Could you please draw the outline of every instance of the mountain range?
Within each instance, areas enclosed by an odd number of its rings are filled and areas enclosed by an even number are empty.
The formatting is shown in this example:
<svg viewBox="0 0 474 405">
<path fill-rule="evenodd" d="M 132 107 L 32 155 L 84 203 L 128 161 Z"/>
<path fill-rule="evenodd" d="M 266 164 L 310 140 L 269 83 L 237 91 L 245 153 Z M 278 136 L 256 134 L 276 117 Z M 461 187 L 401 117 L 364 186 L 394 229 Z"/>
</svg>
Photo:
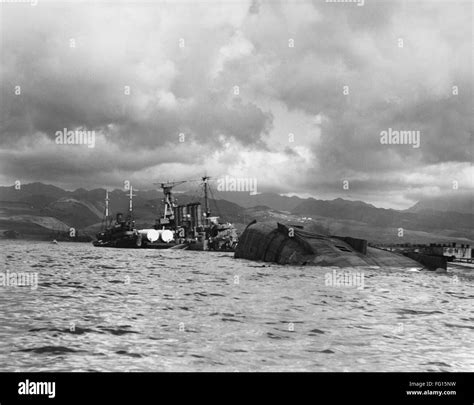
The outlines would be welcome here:
<svg viewBox="0 0 474 405">
<path fill-rule="evenodd" d="M 222 220 L 234 223 L 240 231 L 253 219 L 260 221 L 276 221 L 301 225 L 312 231 L 365 238 L 372 242 L 395 243 L 419 243 L 456 241 L 460 243 L 469 243 L 474 240 L 472 194 L 461 193 L 421 200 L 407 210 L 399 210 L 379 208 L 361 201 L 352 201 L 339 198 L 334 200 L 320 200 L 312 198 L 289 197 L 271 193 L 252 195 L 239 192 L 212 192 L 209 202 L 213 215 L 219 215 Z M 14 187 L 0 187 L 0 235 L 7 231 L 16 231 L 20 237 L 31 239 L 51 239 L 55 233 L 68 231 L 72 226 L 80 234 L 92 236 L 101 228 L 105 204 L 105 189 L 67 191 L 58 187 L 41 183 L 22 184 L 18 190 Z M 138 227 L 152 226 L 160 211 L 163 195 L 159 190 L 134 191 L 134 213 Z M 111 213 L 127 212 L 129 203 L 126 191 L 117 189 L 109 192 Z M 203 203 L 202 195 L 176 192 L 175 196 L 180 204 L 199 201 Z M 402 227 L 404 236 L 399 236 Z"/>
</svg>

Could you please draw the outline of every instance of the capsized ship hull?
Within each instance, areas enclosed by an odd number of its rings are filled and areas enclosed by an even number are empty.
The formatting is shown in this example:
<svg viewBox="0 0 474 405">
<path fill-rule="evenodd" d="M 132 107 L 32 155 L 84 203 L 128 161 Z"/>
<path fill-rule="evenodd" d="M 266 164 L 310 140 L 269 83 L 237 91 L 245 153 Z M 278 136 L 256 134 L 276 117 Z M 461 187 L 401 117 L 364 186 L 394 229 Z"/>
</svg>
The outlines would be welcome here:
<svg viewBox="0 0 474 405">
<path fill-rule="evenodd" d="M 251 222 L 240 237 L 235 253 L 235 258 L 239 258 L 284 264 L 346 267 L 369 266 L 415 268 L 424 267 L 418 262 L 403 255 L 367 246 L 367 240 L 345 237 L 337 237 L 310 233 L 298 228 L 281 224 L 261 223 Z"/>
</svg>

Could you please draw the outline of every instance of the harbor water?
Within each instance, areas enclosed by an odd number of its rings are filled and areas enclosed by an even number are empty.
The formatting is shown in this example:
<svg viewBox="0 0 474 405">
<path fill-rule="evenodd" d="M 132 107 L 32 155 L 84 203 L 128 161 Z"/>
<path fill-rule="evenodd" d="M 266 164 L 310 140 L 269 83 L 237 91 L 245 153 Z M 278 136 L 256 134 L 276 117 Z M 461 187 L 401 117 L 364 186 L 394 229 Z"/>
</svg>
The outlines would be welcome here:
<svg viewBox="0 0 474 405">
<path fill-rule="evenodd" d="M 474 270 L 454 266 L 449 268 L 447 274 L 394 268 L 357 268 L 344 270 L 357 284 L 333 282 L 342 270 L 322 267 L 291 267 L 234 259 L 232 253 L 191 252 L 179 250 L 136 250 L 97 248 L 90 244 L 2 241 L 0 245 L 0 371 L 474 371 Z"/>
</svg>

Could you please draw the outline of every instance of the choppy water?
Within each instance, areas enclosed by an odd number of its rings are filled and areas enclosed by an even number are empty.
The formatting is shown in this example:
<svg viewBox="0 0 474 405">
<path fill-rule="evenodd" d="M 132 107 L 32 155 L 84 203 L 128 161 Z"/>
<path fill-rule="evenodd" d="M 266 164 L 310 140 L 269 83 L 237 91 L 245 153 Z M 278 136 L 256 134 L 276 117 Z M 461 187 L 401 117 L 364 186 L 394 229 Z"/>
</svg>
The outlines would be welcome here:
<svg viewBox="0 0 474 405">
<path fill-rule="evenodd" d="M 0 286 L 0 371 L 258 371 L 474 371 L 474 270 L 455 270 L 445 274 L 376 268 L 351 269 L 364 275 L 364 288 L 326 286 L 325 275 L 333 269 L 304 267 L 285 267 L 233 259 L 231 253 L 211 253 L 170 250 L 128 250 L 96 248 L 88 244 L 25 242 L 0 242 L 2 273 L 10 275 L 15 272 L 38 273 L 38 286 Z"/>
</svg>

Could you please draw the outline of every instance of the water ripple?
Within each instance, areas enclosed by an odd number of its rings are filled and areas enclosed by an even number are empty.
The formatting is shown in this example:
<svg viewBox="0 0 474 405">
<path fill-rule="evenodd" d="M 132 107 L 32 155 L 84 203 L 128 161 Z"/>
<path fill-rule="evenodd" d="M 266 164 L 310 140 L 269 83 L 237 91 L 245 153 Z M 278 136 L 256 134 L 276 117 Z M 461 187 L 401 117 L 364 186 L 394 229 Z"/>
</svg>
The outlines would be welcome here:
<svg viewBox="0 0 474 405">
<path fill-rule="evenodd" d="M 364 273 L 364 289 L 326 286 L 325 274 L 334 270 L 317 267 L 288 267 L 233 259 L 232 254 L 217 254 L 176 250 L 158 251 L 95 248 L 89 244 L 22 242 L 1 241 L 0 249 L 9 272 L 38 272 L 38 288 L 0 286 L 0 362 L 3 371 L 278 371 L 474 371 L 474 310 L 472 305 L 474 273 L 457 269 L 447 274 L 407 271 L 397 268 L 355 268 L 350 270 Z"/>
</svg>

